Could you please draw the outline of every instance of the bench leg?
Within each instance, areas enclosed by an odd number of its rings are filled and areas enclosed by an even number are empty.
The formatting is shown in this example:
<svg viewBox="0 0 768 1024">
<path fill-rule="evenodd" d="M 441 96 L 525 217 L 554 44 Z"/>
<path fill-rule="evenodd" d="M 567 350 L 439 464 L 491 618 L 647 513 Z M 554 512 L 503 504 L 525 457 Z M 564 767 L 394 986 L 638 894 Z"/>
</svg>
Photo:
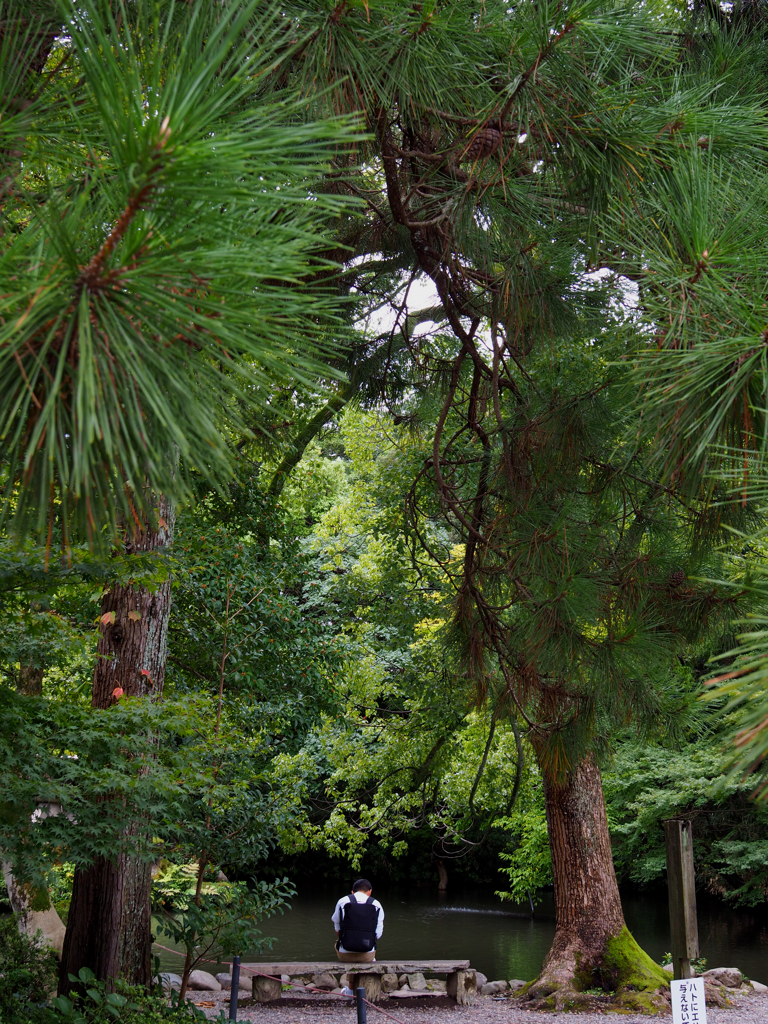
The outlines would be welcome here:
<svg viewBox="0 0 768 1024">
<path fill-rule="evenodd" d="M 448 975 L 447 980 L 447 994 L 455 999 L 458 1005 L 473 1005 L 476 1000 L 476 971 L 473 969 L 455 971 Z"/>
<path fill-rule="evenodd" d="M 253 976 L 253 998 L 256 1002 L 263 1003 L 278 1001 L 281 996 L 282 986 L 280 978 L 257 976 Z"/>
<path fill-rule="evenodd" d="M 382 990 L 381 975 L 370 973 L 361 973 L 359 974 L 350 974 L 349 986 L 354 992 L 359 987 L 365 988 L 365 997 L 370 1003 L 380 1003 Z"/>
</svg>

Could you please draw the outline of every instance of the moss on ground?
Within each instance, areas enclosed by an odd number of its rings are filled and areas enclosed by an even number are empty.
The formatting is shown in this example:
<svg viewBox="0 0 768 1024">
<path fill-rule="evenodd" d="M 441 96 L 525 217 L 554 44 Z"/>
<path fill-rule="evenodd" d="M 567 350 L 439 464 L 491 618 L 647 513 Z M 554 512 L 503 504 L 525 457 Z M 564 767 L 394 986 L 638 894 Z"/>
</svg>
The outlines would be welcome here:
<svg viewBox="0 0 768 1024">
<path fill-rule="evenodd" d="M 670 1014 L 672 1005 L 656 990 L 639 992 L 631 991 L 620 992 L 616 994 L 606 1008 L 607 1012 L 628 1014 L 635 1013 L 652 1015 L 661 1014 Z"/>
</svg>

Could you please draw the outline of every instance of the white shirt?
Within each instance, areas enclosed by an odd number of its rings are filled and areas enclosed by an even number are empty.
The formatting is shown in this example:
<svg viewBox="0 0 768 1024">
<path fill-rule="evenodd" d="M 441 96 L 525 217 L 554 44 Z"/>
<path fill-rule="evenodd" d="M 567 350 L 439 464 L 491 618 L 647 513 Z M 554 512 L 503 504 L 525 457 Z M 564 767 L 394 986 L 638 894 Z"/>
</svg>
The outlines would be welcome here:
<svg viewBox="0 0 768 1024">
<path fill-rule="evenodd" d="M 337 903 L 332 918 L 335 930 L 338 932 L 340 929 L 342 913 L 342 908 L 349 902 L 350 896 L 343 896 Z M 380 939 L 383 932 L 384 911 L 378 900 L 374 899 L 372 904 L 378 911 L 378 916 L 376 932 L 376 938 Z M 368 896 L 363 892 L 357 892 L 350 895 L 360 904 L 367 902 Z M 349 952 L 341 945 L 339 945 L 339 952 Z"/>
</svg>

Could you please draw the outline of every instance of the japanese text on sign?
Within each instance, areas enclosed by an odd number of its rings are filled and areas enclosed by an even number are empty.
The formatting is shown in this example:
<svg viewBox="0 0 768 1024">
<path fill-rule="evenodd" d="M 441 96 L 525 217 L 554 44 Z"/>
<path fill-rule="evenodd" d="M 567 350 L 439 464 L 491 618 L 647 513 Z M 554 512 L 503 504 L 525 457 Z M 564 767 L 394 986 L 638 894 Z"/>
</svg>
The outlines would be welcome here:
<svg viewBox="0 0 768 1024">
<path fill-rule="evenodd" d="M 672 1002 L 673 1024 L 706 1024 L 707 1018 L 706 1014 L 704 980 L 699 978 L 670 981 Z"/>
</svg>

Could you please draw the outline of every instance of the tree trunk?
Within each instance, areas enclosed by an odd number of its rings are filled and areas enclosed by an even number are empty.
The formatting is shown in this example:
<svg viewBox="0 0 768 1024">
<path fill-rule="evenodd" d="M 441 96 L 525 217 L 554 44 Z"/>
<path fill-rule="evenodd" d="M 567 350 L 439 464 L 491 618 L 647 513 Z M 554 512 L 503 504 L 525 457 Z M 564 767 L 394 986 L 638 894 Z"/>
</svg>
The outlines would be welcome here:
<svg viewBox="0 0 768 1024">
<path fill-rule="evenodd" d="M 47 893 L 40 894 L 44 899 L 36 901 L 44 905 L 48 903 L 47 909 L 33 909 L 35 901 L 31 896 L 28 887 L 19 884 L 13 873 L 11 862 L 3 860 L 2 867 L 9 903 L 14 914 L 19 932 L 32 938 L 41 933 L 44 942 L 52 948 L 61 957 L 65 933 L 65 927 L 55 908 L 51 905 Z"/>
<path fill-rule="evenodd" d="M 438 878 L 439 882 L 438 887 L 439 891 L 447 891 L 448 885 L 448 873 L 442 860 L 438 860 L 437 863 Z"/>
<path fill-rule="evenodd" d="M 101 979 L 121 977 L 134 984 L 148 985 L 151 975 L 151 942 L 150 909 L 151 865 L 125 851 L 112 859 L 99 858 L 89 867 L 75 872 L 59 981 L 59 993 L 66 993 L 72 986 L 68 976 L 87 966 Z M 92 687 L 92 707 L 105 708 L 116 702 L 123 693 L 127 696 L 158 696 L 163 690 L 172 587 L 167 581 L 153 593 L 143 587 L 115 586 L 102 598 L 100 634 Z M 157 531 L 147 530 L 134 537 L 126 549 L 135 553 L 156 550 L 172 543 L 174 509 L 161 499 Z M 130 828 L 128 838 L 144 829 L 139 821 Z"/>
<path fill-rule="evenodd" d="M 668 1005 L 659 990 L 668 987 L 669 976 L 641 950 L 626 928 L 614 868 L 601 777 L 593 758 L 588 756 L 559 781 L 543 772 L 546 811 L 553 870 L 556 922 L 554 940 L 537 979 L 521 995 L 541 1009 L 575 1009 L 591 1000 L 583 991 L 597 989 L 613 994 L 613 1006 L 641 1010 L 663 1010 Z"/>
<path fill-rule="evenodd" d="M 544 778 L 547 821 L 552 859 L 556 916 L 556 933 L 541 974 L 565 984 L 572 979 L 579 965 L 582 969 L 599 968 L 606 940 L 621 934 L 625 924 L 613 863 L 606 813 L 599 771 L 592 759 L 586 759 L 561 783 Z"/>
<path fill-rule="evenodd" d="M 40 933 L 45 944 L 53 948 L 57 956 L 61 958 L 65 934 L 65 927 L 56 909 L 51 903 L 47 889 L 34 891 L 29 885 L 19 883 L 13 872 L 13 864 L 9 861 L 3 859 L 2 868 L 10 905 L 15 916 L 19 932 L 33 938 Z M 54 816 L 61 813 L 61 805 L 57 803 L 38 803 L 37 814 L 43 817 Z"/>
<path fill-rule="evenodd" d="M 21 663 L 19 673 L 19 682 L 18 689 L 20 693 L 30 696 L 42 696 L 42 686 L 44 673 L 44 669 L 30 664 Z"/>
</svg>

